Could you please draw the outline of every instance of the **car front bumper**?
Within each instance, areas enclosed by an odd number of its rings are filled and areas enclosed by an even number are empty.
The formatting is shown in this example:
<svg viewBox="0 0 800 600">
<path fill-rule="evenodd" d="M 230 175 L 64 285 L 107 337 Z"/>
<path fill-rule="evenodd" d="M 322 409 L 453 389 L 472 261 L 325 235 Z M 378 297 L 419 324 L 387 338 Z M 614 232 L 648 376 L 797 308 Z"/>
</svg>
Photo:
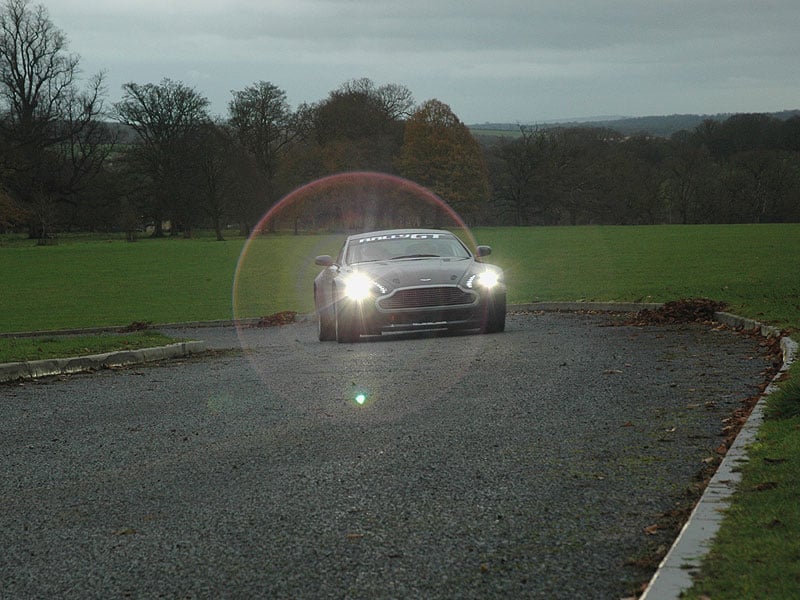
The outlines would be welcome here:
<svg viewBox="0 0 800 600">
<path fill-rule="evenodd" d="M 385 333 L 422 330 L 449 329 L 480 329 L 486 321 L 488 311 L 493 303 L 496 294 L 505 294 L 504 290 L 493 291 L 469 292 L 470 304 L 423 306 L 410 306 L 387 308 L 385 306 L 396 306 L 397 303 L 387 302 L 387 297 L 370 298 L 360 301 L 351 301 L 351 309 L 357 313 L 361 332 L 367 335 L 374 335 Z"/>
</svg>

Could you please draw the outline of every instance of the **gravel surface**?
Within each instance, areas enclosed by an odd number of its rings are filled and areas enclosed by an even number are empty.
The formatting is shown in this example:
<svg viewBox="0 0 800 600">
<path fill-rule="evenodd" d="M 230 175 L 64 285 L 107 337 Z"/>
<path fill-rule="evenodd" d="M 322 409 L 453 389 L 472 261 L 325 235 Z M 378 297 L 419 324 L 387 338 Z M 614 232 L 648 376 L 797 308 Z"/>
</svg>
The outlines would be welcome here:
<svg viewBox="0 0 800 600">
<path fill-rule="evenodd" d="M 676 532 L 648 529 L 678 505 L 721 439 L 722 420 L 763 383 L 768 359 L 753 339 L 700 325 L 644 327 L 607 326 L 608 317 L 576 314 L 509 314 L 507 332 L 494 335 L 416 336 L 350 345 L 317 342 L 313 323 L 237 332 L 224 328 L 167 332 L 206 341 L 210 349 L 243 348 L 165 364 L 0 386 L 0 598 L 618 598 L 630 595 L 652 572 L 631 564 L 660 545 L 666 550 Z"/>
</svg>

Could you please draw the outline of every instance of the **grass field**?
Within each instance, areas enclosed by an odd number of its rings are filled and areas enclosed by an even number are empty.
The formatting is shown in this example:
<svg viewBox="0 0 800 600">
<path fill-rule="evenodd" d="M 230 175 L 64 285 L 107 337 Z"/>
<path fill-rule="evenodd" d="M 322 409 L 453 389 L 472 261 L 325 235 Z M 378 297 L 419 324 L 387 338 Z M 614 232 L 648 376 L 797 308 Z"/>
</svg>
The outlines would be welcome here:
<svg viewBox="0 0 800 600">
<path fill-rule="evenodd" d="M 122 350 L 134 350 L 165 345 L 178 341 L 151 330 L 121 335 L 104 334 L 98 335 L 13 337 L 0 340 L 0 363 L 29 361 L 76 356 L 84 356 Z"/>
<path fill-rule="evenodd" d="M 800 327 L 800 224 L 784 225 L 723 225 L 701 226 L 610 227 L 522 228 L 478 229 L 479 242 L 491 244 L 495 250 L 492 259 L 505 268 L 511 289 L 511 301 L 571 300 L 665 301 L 691 297 L 704 297 L 727 302 L 733 311 L 784 327 Z"/>
<path fill-rule="evenodd" d="M 3 292 L 0 298 L 0 332 L 128 324 L 134 322 L 158 323 L 232 318 L 236 298 L 236 316 L 262 316 L 285 310 L 312 311 L 311 283 L 319 269 L 312 263 L 316 254 L 335 253 L 342 238 L 334 235 L 308 236 L 274 235 L 259 237 L 245 247 L 243 238 L 219 243 L 210 239 L 144 239 L 135 243 L 89 239 L 66 240 L 56 246 L 38 247 L 31 242 L 0 246 L 0 270 L 3 274 Z M 734 312 L 784 327 L 800 327 L 800 224 L 779 225 L 515 228 L 479 228 L 472 231 L 478 242 L 493 245 L 492 261 L 506 269 L 510 303 L 549 300 L 663 301 L 700 296 L 728 302 Z"/>
<path fill-rule="evenodd" d="M 308 236 L 270 235 L 246 243 L 242 238 L 219 243 L 210 239 L 142 240 L 136 243 L 87 237 L 63 238 L 59 245 L 42 247 L 18 238 L 0 238 L 0 271 L 4 276 L 0 301 L 0 333 L 129 324 L 140 322 L 161 323 L 263 316 L 286 310 L 313 311 L 312 281 L 319 269 L 312 262 L 317 254 L 335 254 L 343 236 L 329 235 Z M 477 242 L 494 246 L 491 261 L 506 269 L 510 303 L 565 300 L 663 301 L 702 297 L 727 302 L 731 311 L 797 333 L 800 328 L 800 224 L 625 227 L 483 228 L 472 230 Z M 689 595 L 693 598 L 791 598 L 800 585 L 800 517 L 798 513 L 800 448 L 800 369 L 794 368 L 792 378 L 762 431 L 732 508 L 703 571 L 703 579 Z"/>
<path fill-rule="evenodd" d="M 0 247 L 0 269 L 4 274 L 4 293 L 0 302 L 0 333 L 131 324 L 135 322 L 159 323 L 229 319 L 233 317 L 232 292 L 237 263 L 245 242 L 241 238 L 228 241 L 167 239 L 146 239 L 133 243 L 118 240 L 106 241 L 91 238 L 62 242 L 58 246 L 38 247 L 32 244 Z M 244 316 L 259 316 L 283 310 L 287 306 L 293 309 L 311 310 L 310 287 L 314 249 L 321 244 L 327 252 L 326 236 L 277 236 L 256 240 L 243 263 L 243 297 L 257 313 Z M 301 284 L 294 274 L 306 271 Z M 263 293 L 258 299 L 250 296 L 255 290 Z"/>
</svg>

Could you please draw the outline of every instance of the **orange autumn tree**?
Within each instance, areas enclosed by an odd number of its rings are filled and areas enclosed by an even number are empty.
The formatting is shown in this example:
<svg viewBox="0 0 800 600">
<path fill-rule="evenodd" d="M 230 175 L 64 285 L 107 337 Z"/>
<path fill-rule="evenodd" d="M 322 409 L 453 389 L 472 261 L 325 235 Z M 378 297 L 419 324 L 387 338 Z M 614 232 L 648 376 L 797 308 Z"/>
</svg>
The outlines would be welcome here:
<svg viewBox="0 0 800 600">
<path fill-rule="evenodd" d="M 490 194 L 487 169 L 480 146 L 466 126 L 458 119 L 449 106 L 436 99 L 425 101 L 405 124 L 403 145 L 397 161 L 397 167 L 403 176 L 429 188 L 446 202 L 467 222 L 475 222 L 487 204 Z"/>
</svg>

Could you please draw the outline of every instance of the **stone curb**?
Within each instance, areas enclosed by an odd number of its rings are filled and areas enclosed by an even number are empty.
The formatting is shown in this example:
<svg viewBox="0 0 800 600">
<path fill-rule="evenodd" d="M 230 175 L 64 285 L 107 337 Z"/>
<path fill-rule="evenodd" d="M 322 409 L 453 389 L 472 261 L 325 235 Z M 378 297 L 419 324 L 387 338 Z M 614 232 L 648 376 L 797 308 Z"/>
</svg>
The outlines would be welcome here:
<svg viewBox="0 0 800 600">
<path fill-rule="evenodd" d="M 205 350 L 205 341 L 187 341 L 159 347 L 120 351 L 85 356 L 66 358 L 29 361 L 0 364 L 0 383 L 37 378 L 38 377 L 68 374 L 89 371 L 187 356 Z"/>
<path fill-rule="evenodd" d="M 798 344 L 788 336 L 782 336 L 780 342 L 783 359 L 782 367 L 759 399 L 741 430 L 735 439 L 668 553 L 662 561 L 639 600 L 679 600 L 684 592 L 692 587 L 693 579 L 710 549 L 724 517 L 724 511 L 729 507 L 731 499 L 741 480 L 740 464 L 748 462 L 748 447 L 757 440 L 758 431 L 762 423 L 766 398 L 777 389 L 777 381 L 790 367 L 797 355 Z M 763 337 L 780 337 L 781 333 L 779 329 L 724 312 L 717 312 L 714 319 L 736 329 L 747 330 L 759 330 Z"/>
</svg>

